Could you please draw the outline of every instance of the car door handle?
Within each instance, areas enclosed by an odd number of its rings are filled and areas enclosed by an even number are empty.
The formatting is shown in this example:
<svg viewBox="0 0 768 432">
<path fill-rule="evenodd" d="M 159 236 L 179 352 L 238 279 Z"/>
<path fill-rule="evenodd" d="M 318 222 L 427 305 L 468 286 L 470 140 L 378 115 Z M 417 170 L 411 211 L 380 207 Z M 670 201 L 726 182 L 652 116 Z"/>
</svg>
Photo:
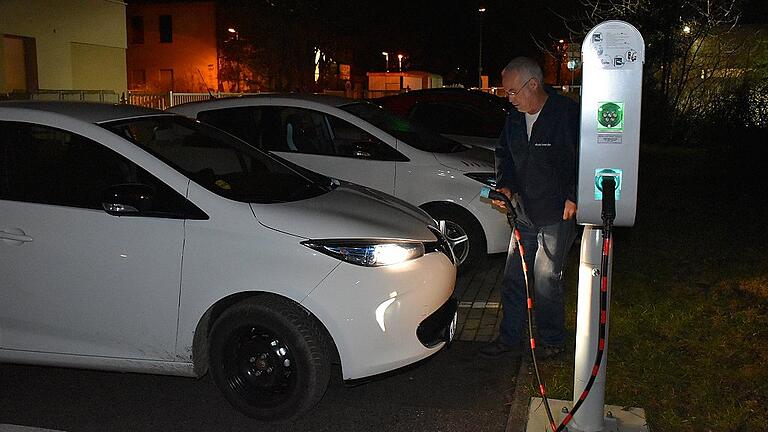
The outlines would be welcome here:
<svg viewBox="0 0 768 432">
<path fill-rule="evenodd" d="M 33 238 L 24 234 L 23 231 L 20 233 L 13 233 L 2 230 L 0 230 L 0 239 L 13 241 L 24 242 L 29 242 L 33 241 Z"/>
</svg>

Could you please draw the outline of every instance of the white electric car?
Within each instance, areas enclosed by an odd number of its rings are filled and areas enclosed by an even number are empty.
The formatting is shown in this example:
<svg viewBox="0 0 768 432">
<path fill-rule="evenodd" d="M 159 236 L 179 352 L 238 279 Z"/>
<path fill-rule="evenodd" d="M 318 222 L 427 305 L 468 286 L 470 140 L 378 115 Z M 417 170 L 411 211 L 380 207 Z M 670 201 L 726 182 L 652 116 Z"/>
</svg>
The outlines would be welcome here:
<svg viewBox="0 0 768 432">
<path fill-rule="evenodd" d="M 419 209 L 384 194 L 290 166 L 221 131 L 179 115 L 131 106 L 52 102 L 0 102 L 0 362 L 9 362 L 201 377 L 207 370 L 230 403 L 246 414 L 260 419 L 285 419 L 302 415 L 322 397 L 329 379 L 331 362 L 340 362 L 344 380 L 358 379 L 392 370 L 435 354 L 454 335 L 457 305 L 452 298 L 456 272 L 452 250 L 432 219 Z"/>
<path fill-rule="evenodd" d="M 180 105 L 170 110 L 213 125 L 237 136 L 257 147 L 319 173 L 346 180 L 391 194 L 423 209 L 436 219 L 446 221 L 446 234 L 461 267 L 469 267 L 484 253 L 506 252 L 511 231 L 503 214 L 478 195 L 483 184 L 496 185 L 492 153 L 486 149 L 471 149 L 392 114 L 373 103 L 323 95 L 265 94 L 251 97 L 221 99 Z"/>
</svg>

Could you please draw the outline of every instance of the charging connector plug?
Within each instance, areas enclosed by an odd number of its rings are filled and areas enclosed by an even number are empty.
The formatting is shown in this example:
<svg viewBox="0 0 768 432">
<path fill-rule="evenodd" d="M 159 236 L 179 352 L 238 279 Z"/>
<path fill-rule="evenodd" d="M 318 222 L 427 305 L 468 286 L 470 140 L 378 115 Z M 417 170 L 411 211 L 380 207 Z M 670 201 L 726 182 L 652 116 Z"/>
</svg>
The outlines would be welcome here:
<svg viewBox="0 0 768 432">
<path fill-rule="evenodd" d="M 507 216 L 509 224 L 514 230 L 517 218 L 517 214 L 511 201 L 507 196 L 502 193 L 487 186 L 485 186 L 481 189 L 480 196 L 483 198 L 500 201 L 504 202 L 507 212 Z"/>
<path fill-rule="evenodd" d="M 602 191 L 602 209 L 601 216 L 605 227 L 609 229 L 616 217 L 616 201 L 615 197 L 616 185 L 616 179 L 612 176 L 603 176 L 601 181 Z"/>
</svg>

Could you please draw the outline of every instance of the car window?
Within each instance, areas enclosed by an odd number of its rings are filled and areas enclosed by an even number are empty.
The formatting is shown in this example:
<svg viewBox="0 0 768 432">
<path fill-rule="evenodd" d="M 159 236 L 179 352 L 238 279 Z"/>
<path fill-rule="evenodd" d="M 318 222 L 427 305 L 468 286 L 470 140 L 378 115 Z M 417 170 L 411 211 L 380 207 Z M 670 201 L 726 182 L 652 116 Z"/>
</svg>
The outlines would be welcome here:
<svg viewBox="0 0 768 432">
<path fill-rule="evenodd" d="M 277 113 L 278 122 L 282 138 L 279 146 L 272 146 L 278 151 L 283 151 L 376 160 L 399 161 L 408 160 L 404 156 L 390 146 L 359 127 L 347 121 L 325 113 L 307 109 L 288 107 L 279 107 Z"/>
<path fill-rule="evenodd" d="M 244 202 L 269 203 L 292 201 L 312 197 L 329 191 L 335 183 L 329 178 L 316 174 L 309 176 L 266 154 L 243 141 L 207 125 L 179 116 L 169 116 L 148 117 L 107 123 L 102 126 L 133 142 L 207 189 L 223 197 Z"/>
<path fill-rule="evenodd" d="M 356 102 L 338 107 L 359 117 L 407 144 L 420 150 L 438 153 L 448 153 L 466 150 L 464 146 L 457 142 L 444 137 L 437 133 L 431 131 L 427 128 L 416 124 L 393 114 L 374 104 L 367 102 Z"/>
<path fill-rule="evenodd" d="M 324 114 L 313 110 L 286 107 L 279 109 L 279 126 L 282 136 L 282 150 L 286 151 L 309 154 L 330 155 L 336 155 L 330 127 Z"/>
<path fill-rule="evenodd" d="M 349 122 L 334 116 L 328 115 L 327 118 L 330 126 L 334 148 L 337 155 L 365 159 L 395 161 L 407 161 L 408 159 L 390 146 L 359 127 Z"/>
<path fill-rule="evenodd" d="M 260 132 L 263 126 L 262 119 L 262 110 L 249 107 L 235 107 L 231 108 L 218 109 L 198 112 L 197 118 L 202 122 L 207 123 L 232 134 L 259 148 L 263 148 L 260 141 Z"/>
<path fill-rule="evenodd" d="M 483 136 L 482 126 L 484 122 L 481 116 L 477 112 L 466 107 L 457 106 L 446 103 L 417 103 L 412 110 L 409 118 L 413 121 L 423 125 L 439 133 L 470 136 Z"/>
<path fill-rule="evenodd" d="M 159 217 L 175 217 L 188 214 L 191 206 L 184 197 L 137 165 L 103 145 L 71 132 L 36 124 L 13 122 L 0 122 L 0 199 L 92 209 L 102 209 L 102 194 L 108 187 L 126 184 L 143 184 L 152 187 L 154 198 L 149 209 L 141 215 Z"/>
<path fill-rule="evenodd" d="M 265 151 L 288 152 L 378 160 L 403 161 L 408 159 L 393 148 L 364 130 L 343 119 L 317 111 L 302 108 L 270 106 L 271 107 L 243 107 L 209 110 L 198 113 L 198 119 L 230 133 Z"/>
</svg>

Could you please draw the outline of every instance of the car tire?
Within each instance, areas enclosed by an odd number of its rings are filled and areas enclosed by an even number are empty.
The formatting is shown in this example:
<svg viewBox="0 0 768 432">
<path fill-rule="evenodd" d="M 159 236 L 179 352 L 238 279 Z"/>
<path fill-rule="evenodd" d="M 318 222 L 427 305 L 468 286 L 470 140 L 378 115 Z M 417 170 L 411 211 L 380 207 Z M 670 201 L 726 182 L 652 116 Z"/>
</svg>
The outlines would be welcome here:
<svg viewBox="0 0 768 432">
<path fill-rule="evenodd" d="M 290 300 L 270 295 L 265 295 L 252 298 L 231 306 L 217 318 L 210 331 L 210 355 L 209 368 L 213 380 L 230 404 L 249 417 L 267 421 L 287 421 L 298 417 L 316 405 L 326 391 L 330 375 L 330 365 L 324 346 L 323 333 L 313 317 Z"/>
<path fill-rule="evenodd" d="M 443 220 L 446 222 L 446 237 L 453 248 L 456 259 L 458 270 L 461 272 L 467 271 L 473 267 L 481 257 L 485 256 L 487 251 L 487 245 L 484 232 L 481 225 L 472 214 L 460 207 L 447 205 L 433 205 L 425 208 L 428 214 L 438 221 Z M 462 240 L 466 235 L 466 241 Z"/>
</svg>

